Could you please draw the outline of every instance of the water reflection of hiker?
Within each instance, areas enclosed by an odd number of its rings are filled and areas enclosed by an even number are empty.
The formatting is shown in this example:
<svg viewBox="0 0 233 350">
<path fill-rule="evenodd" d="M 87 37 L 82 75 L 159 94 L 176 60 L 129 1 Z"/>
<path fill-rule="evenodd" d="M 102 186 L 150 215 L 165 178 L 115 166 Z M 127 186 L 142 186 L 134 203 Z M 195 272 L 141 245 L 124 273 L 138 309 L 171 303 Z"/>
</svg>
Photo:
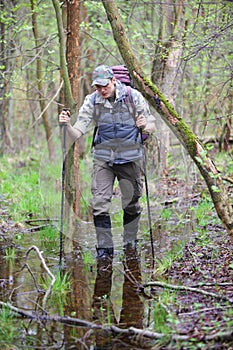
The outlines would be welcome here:
<svg viewBox="0 0 233 350">
<path fill-rule="evenodd" d="M 139 328 L 143 328 L 144 305 L 139 296 L 139 287 L 141 283 L 141 271 L 140 260 L 137 252 L 137 248 L 131 244 L 127 244 L 124 248 L 124 258 L 123 262 L 124 270 L 124 277 L 122 299 L 122 306 L 120 314 L 120 321 L 116 320 L 113 307 L 111 300 L 112 276 L 112 259 L 97 259 L 97 272 L 93 297 L 92 309 L 93 311 L 93 320 L 102 324 L 114 324 L 124 328 L 132 326 Z M 96 349 L 112 349 L 111 344 L 111 339 L 109 333 L 103 330 L 96 332 Z M 117 349 L 121 349 L 120 343 L 123 339 L 119 336 L 119 344 L 116 344 L 117 340 L 118 339 L 113 339 Z M 125 343 L 129 341 L 129 339 L 124 339 Z"/>
<path fill-rule="evenodd" d="M 148 126 L 147 121 L 150 116 L 148 105 L 140 92 L 135 89 L 129 89 L 115 77 L 111 68 L 103 65 L 96 68 L 93 73 L 93 79 L 92 86 L 96 87 L 96 92 L 86 96 L 84 102 L 79 111 L 76 123 L 71 127 L 68 111 L 63 111 L 59 116 L 59 123 L 67 123 L 67 131 L 74 141 L 87 131 L 89 126 L 92 121 L 96 123 L 98 128 L 94 141 L 94 162 L 92 182 L 91 188 L 93 197 L 92 202 L 92 210 L 97 239 L 97 253 L 98 257 L 113 257 L 113 244 L 110 215 L 111 199 L 112 199 L 114 182 L 117 177 L 121 193 L 123 213 L 123 224 L 124 228 L 123 239 L 125 244 L 136 241 L 140 215 L 141 211 L 139 200 L 142 194 L 142 186 L 140 162 L 142 159 L 143 154 L 140 137 L 139 128 L 143 128 L 147 131 Z M 129 90 L 131 95 L 131 101 L 129 104 Z M 96 118 L 96 110 L 98 110 L 98 118 Z"/>
<path fill-rule="evenodd" d="M 127 327 L 133 326 L 137 328 L 143 328 L 144 304 L 139 295 L 139 287 L 141 283 L 141 272 L 140 259 L 137 252 L 137 248 L 131 244 L 127 244 L 124 249 L 124 281 L 123 286 L 122 305 L 119 323 L 121 327 Z"/>
</svg>

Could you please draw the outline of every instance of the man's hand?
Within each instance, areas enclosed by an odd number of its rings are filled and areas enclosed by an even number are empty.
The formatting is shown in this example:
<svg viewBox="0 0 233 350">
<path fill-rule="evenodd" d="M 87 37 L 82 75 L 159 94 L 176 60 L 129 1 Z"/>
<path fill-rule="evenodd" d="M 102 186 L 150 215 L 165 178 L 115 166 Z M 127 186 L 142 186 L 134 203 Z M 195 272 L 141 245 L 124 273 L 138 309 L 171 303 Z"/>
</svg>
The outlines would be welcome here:
<svg viewBox="0 0 233 350">
<path fill-rule="evenodd" d="M 70 125 L 70 111 L 67 109 L 63 109 L 59 116 L 59 123 L 64 124 Z"/>
<path fill-rule="evenodd" d="M 142 115 L 139 115 L 136 120 L 136 125 L 137 127 L 142 129 L 146 127 L 147 123 L 147 122 L 146 118 Z"/>
</svg>

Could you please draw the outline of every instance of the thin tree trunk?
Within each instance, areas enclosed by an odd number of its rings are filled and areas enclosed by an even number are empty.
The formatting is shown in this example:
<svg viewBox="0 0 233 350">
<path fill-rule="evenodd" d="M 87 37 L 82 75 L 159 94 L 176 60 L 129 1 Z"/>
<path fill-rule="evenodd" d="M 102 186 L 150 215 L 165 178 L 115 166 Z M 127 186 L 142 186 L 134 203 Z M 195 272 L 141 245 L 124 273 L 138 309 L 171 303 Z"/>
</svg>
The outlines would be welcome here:
<svg viewBox="0 0 233 350">
<path fill-rule="evenodd" d="M 62 5 L 67 7 L 64 12 L 65 22 L 67 18 L 67 39 L 65 36 L 64 31 L 64 27 L 59 0 L 53 0 L 53 4 L 56 12 L 57 23 L 60 43 L 60 59 L 62 76 L 64 83 L 64 102 L 65 106 L 70 108 L 71 115 L 74 115 L 80 104 L 80 68 L 79 41 L 80 7 L 79 0 L 76 0 Z M 79 167 L 80 147 L 80 143 L 79 141 L 69 147 L 66 158 L 66 171 L 65 175 L 66 183 L 66 203 L 65 212 L 68 219 L 68 225 L 65 240 L 65 253 L 70 253 L 73 249 L 73 240 L 75 228 L 76 227 L 75 222 L 77 217 L 80 217 L 80 199 L 81 195 L 80 184 L 80 171 Z"/>
<path fill-rule="evenodd" d="M 189 128 L 178 114 L 155 84 L 150 81 L 139 67 L 128 40 L 116 5 L 113 0 L 103 1 L 102 2 L 106 12 L 113 31 L 113 35 L 123 59 L 135 81 L 135 85 L 143 94 L 148 101 L 157 111 L 185 148 L 197 166 L 206 183 L 208 188 L 217 213 L 224 225 L 232 241 L 233 241 L 233 210 L 230 198 L 227 191 L 226 187 L 223 182 L 221 175 L 208 155 L 198 138 Z"/>
<path fill-rule="evenodd" d="M 67 61 L 69 76 L 73 98 L 75 99 L 76 111 L 79 106 L 80 102 L 80 58 L 79 51 L 80 53 L 79 44 L 80 18 L 80 8 L 79 0 L 75 0 L 71 2 L 67 2 L 67 46 Z M 74 194 L 73 199 L 73 204 L 74 214 L 78 217 L 80 217 L 80 210 L 81 212 L 80 203 L 81 196 L 80 181 L 80 176 L 79 159 L 81 151 L 84 147 L 83 146 L 84 142 L 83 138 L 82 138 L 75 142 L 73 154 L 68 154 L 73 158 L 74 174 L 73 172 L 74 181 L 70 181 L 69 186 L 72 187 L 74 186 L 73 190 Z"/>
<path fill-rule="evenodd" d="M 10 97 L 10 79 L 12 74 L 12 70 L 9 61 L 7 57 L 11 56 L 10 53 L 13 49 L 9 43 L 9 31 L 10 29 L 6 27 L 4 21 L 0 21 L 0 38 L 1 36 L 0 45 L 0 56 L 1 66 L 5 67 L 0 76 L 0 122 L 0 156 L 4 154 L 7 149 L 11 149 L 13 146 L 13 141 L 11 136 L 10 125 L 10 118 L 9 114 L 10 104 Z M 0 0 L 0 8 L 3 13 L 6 5 L 4 0 Z M 13 12 L 11 16 L 14 16 Z"/>
<path fill-rule="evenodd" d="M 40 108 L 42 113 L 42 118 L 45 130 L 47 143 L 48 146 L 49 158 L 52 159 L 54 158 L 54 147 L 52 137 L 52 130 L 50 126 L 49 121 L 48 114 L 46 110 L 46 106 L 44 98 L 43 87 L 42 61 L 40 53 L 41 48 L 40 46 L 40 42 L 37 21 L 37 10 L 36 12 L 37 5 L 36 0 L 31 0 L 32 18 L 32 23 L 34 38 L 35 39 L 36 51 L 37 61 L 36 59 L 37 67 L 36 71 L 37 77 L 37 85 L 38 89 L 39 97 Z"/>
</svg>

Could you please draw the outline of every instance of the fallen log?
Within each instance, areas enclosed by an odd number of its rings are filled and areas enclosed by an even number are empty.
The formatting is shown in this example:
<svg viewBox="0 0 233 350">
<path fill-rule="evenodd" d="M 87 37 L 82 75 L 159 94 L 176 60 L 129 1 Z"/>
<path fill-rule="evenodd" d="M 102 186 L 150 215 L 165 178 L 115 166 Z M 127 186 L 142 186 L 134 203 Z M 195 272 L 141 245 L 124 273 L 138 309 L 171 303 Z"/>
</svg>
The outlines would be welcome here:
<svg viewBox="0 0 233 350">
<path fill-rule="evenodd" d="M 15 314 L 19 316 L 38 321 L 49 322 L 59 322 L 68 325 L 72 325 L 78 327 L 82 327 L 91 329 L 96 330 L 101 330 L 109 332 L 112 336 L 118 335 L 131 338 L 135 335 L 146 340 L 147 341 L 148 339 L 156 341 L 166 341 L 166 343 L 177 341 L 181 342 L 184 341 L 188 342 L 191 337 L 193 345 L 195 341 L 199 344 L 200 340 L 197 336 L 196 340 L 193 336 L 186 335 L 174 334 L 167 334 L 154 332 L 146 329 L 141 329 L 130 327 L 127 329 L 123 329 L 114 325 L 109 326 L 96 324 L 96 323 L 67 316 L 52 315 L 44 314 L 40 314 L 34 311 L 32 312 L 20 309 L 10 304 L 9 302 L 7 303 L 0 301 L 0 306 L 3 307 L 8 308 Z M 220 341 L 228 340 L 232 340 L 233 334 L 233 330 L 226 330 L 226 331 L 208 335 L 202 335 L 202 342 L 211 341 L 222 340 Z"/>
</svg>

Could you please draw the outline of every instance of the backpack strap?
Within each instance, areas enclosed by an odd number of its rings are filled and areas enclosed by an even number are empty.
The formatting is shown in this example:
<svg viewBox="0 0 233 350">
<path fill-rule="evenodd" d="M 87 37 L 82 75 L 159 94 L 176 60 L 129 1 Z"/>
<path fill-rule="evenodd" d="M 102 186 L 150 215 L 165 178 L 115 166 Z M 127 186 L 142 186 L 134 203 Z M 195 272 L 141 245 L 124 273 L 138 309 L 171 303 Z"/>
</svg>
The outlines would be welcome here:
<svg viewBox="0 0 233 350">
<path fill-rule="evenodd" d="M 93 105 L 94 109 L 94 111 L 93 116 L 96 123 L 97 124 L 100 112 L 100 108 L 97 107 L 96 102 L 96 97 L 97 93 L 96 91 L 92 94 L 91 99 L 91 101 Z M 99 113 L 98 111 L 99 109 Z"/>
<path fill-rule="evenodd" d="M 125 100 L 125 102 L 128 108 L 130 113 L 133 117 L 135 120 L 136 122 L 136 109 L 133 99 L 132 93 L 132 89 L 131 87 L 127 85 L 126 87 L 127 89 L 127 94 Z"/>
<path fill-rule="evenodd" d="M 95 122 L 95 126 L 93 132 L 91 145 L 91 149 L 93 149 L 95 145 L 95 142 L 94 142 L 98 129 L 98 120 L 100 116 L 100 106 L 96 105 L 96 93 L 97 95 L 96 91 L 92 96 L 91 98 L 91 102 L 93 103 L 94 110 L 93 115 Z"/>
</svg>

